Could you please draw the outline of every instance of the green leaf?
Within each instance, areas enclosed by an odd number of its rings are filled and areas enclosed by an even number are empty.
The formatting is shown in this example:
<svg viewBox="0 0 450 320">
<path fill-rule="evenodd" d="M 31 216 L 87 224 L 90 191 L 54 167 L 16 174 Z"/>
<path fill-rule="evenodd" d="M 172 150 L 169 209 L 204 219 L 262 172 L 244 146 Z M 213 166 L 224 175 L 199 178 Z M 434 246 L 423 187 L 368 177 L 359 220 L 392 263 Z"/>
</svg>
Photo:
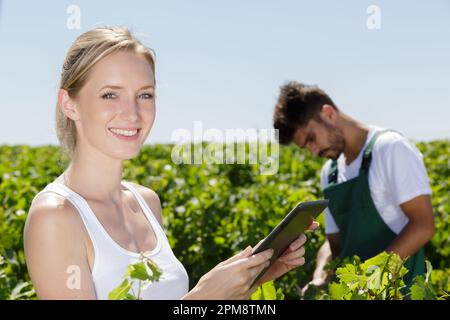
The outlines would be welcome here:
<svg viewBox="0 0 450 320">
<path fill-rule="evenodd" d="M 427 260 L 425 261 L 426 265 L 426 269 L 427 269 L 425 281 L 427 284 L 430 280 L 430 277 L 433 270 L 431 263 Z"/>
<path fill-rule="evenodd" d="M 262 286 L 258 287 L 256 291 L 251 295 L 250 300 L 264 300 L 264 297 L 263 292 L 261 287 Z"/>
<path fill-rule="evenodd" d="M 129 293 L 127 293 L 123 299 L 124 300 L 138 300 L 138 298 L 133 295 Z"/>
<path fill-rule="evenodd" d="M 359 293 L 357 292 L 353 292 L 350 297 L 350 300 L 366 300 L 368 299 L 368 295 L 364 293 L 364 294 Z"/>
<path fill-rule="evenodd" d="M 159 281 L 162 275 L 162 271 L 159 268 L 152 260 L 148 259 L 145 264 L 149 267 L 152 272 L 152 274 L 149 280 L 155 282 Z"/>
<path fill-rule="evenodd" d="M 132 282 L 131 284 L 126 278 L 119 286 L 114 289 L 109 293 L 108 298 L 110 300 L 120 300 L 125 299 L 132 286 Z"/>
<path fill-rule="evenodd" d="M 331 283 L 329 286 L 329 291 L 330 299 L 335 300 L 346 300 L 345 297 L 350 291 L 350 290 L 346 284 L 344 283 L 339 283 L 341 284 L 335 283 Z"/>
<path fill-rule="evenodd" d="M 215 236 L 217 237 L 214 237 L 214 242 L 219 245 L 224 244 L 226 240 L 225 238 L 219 236 Z"/>
<path fill-rule="evenodd" d="M 437 296 L 434 291 L 432 287 L 424 280 L 423 276 L 419 275 L 414 278 L 414 283 L 411 287 L 410 289 L 411 297 L 412 300 L 436 300 Z"/>
<path fill-rule="evenodd" d="M 284 300 L 285 296 L 281 288 L 278 288 L 276 294 L 276 300 Z"/>
<path fill-rule="evenodd" d="M 265 300 L 276 300 L 277 295 L 276 294 L 276 290 L 274 285 L 272 281 L 268 282 L 267 282 L 262 285 L 262 289 Z"/>
<path fill-rule="evenodd" d="M 260 286 L 252 295 L 250 298 L 252 300 L 282 300 L 284 299 L 284 295 L 280 287 L 277 291 L 276 289 L 273 281 L 269 281 Z"/>
<path fill-rule="evenodd" d="M 367 268 L 367 273 L 370 274 L 367 279 L 367 288 L 374 291 L 382 290 L 383 288 L 383 284 L 387 284 L 386 281 L 383 281 L 382 277 L 383 276 L 383 278 L 387 278 L 387 274 L 386 277 L 382 275 L 382 269 L 377 265 L 373 265 Z"/>
<path fill-rule="evenodd" d="M 126 275 L 134 279 L 143 280 L 147 280 L 151 279 L 151 275 L 149 275 L 145 266 L 143 263 L 136 263 L 128 266 Z"/>
</svg>

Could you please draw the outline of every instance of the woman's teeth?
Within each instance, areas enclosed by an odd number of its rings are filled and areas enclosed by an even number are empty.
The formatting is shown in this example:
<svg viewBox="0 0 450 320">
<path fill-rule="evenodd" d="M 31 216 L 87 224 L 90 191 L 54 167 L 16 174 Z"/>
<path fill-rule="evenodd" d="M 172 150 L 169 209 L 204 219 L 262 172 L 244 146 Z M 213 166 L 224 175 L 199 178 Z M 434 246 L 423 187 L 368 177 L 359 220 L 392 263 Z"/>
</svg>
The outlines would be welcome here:
<svg viewBox="0 0 450 320">
<path fill-rule="evenodd" d="M 129 131 L 129 130 L 116 129 L 110 128 L 109 130 L 114 133 L 119 135 L 128 136 L 132 136 L 136 135 L 138 131 L 137 129 Z"/>
</svg>

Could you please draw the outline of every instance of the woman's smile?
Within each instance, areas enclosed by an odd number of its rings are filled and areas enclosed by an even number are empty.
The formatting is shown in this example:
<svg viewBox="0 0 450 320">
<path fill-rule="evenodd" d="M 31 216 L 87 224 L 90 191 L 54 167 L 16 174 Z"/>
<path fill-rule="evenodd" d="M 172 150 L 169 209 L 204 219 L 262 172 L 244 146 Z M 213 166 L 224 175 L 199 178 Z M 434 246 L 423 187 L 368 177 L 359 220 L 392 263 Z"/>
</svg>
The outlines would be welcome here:
<svg viewBox="0 0 450 320">
<path fill-rule="evenodd" d="M 113 128 L 109 128 L 109 130 L 113 135 L 115 137 L 123 141 L 133 141 L 137 140 L 141 131 L 141 129 L 139 128 L 129 129 Z"/>
</svg>

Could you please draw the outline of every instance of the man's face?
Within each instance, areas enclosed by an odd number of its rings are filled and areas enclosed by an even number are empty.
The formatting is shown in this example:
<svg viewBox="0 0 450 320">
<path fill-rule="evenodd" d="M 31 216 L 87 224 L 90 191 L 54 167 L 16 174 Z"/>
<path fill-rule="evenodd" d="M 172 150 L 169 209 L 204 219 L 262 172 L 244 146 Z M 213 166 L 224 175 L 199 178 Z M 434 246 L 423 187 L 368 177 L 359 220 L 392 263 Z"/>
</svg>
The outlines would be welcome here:
<svg viewBox="0 0 450 320">
<path fill-rule="evenodd" d="M 300 148 L 307 148 L 313 155 L 333 159 L 337 159 L 344 150 L 345 143 L 342 131 L 333 125 L 322 120 L 316 120 L 312 119 L 306 126 L 299 127 L 295 133 L 292 141 Z"/>
</svg>

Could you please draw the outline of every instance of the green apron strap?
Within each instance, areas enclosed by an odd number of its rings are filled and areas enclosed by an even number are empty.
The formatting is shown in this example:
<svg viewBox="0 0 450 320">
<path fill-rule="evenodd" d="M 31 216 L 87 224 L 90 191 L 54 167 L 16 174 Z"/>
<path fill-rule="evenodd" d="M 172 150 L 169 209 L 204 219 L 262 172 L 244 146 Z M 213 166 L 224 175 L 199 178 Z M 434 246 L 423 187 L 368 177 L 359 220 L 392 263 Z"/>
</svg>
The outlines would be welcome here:
<svg viewBox="0 0 450 320">
<path fill-rule="evenodd" d="M 364 152 L 359 174 L 366 173 L 368 173 L 370 166 L 372 158 L 372 151 L 376 141 L 379 136 L 386 132 L 390 131 L 392 130 L 387 129 L 386 130 L 382 130 L 375 133 L 369 142 Z"/>
<path fill-rule="evenodd" d="M 375 143 L 377 139 L 380 135 L 384 133 L 393 130 L 387 129 L 376 132 L 369 142 L 368 145 L 364 151 L 362 162 L 359 173 L 367 173 L 369 169 L 371 163 L 372 157 L 372 151 Z M 332 160 L 332 161 L 328 175 L 328 185 L 337 184 L 338 172 L 337 160 Z"/>
<path fill-rule="evenodd" d="M 332 161 L 328 176 L 328 183 L 329 185 L 338 183 L 337 182 L 338 173 L 337 166 L 337 160 L 332 160 Z"/>
</svg>

